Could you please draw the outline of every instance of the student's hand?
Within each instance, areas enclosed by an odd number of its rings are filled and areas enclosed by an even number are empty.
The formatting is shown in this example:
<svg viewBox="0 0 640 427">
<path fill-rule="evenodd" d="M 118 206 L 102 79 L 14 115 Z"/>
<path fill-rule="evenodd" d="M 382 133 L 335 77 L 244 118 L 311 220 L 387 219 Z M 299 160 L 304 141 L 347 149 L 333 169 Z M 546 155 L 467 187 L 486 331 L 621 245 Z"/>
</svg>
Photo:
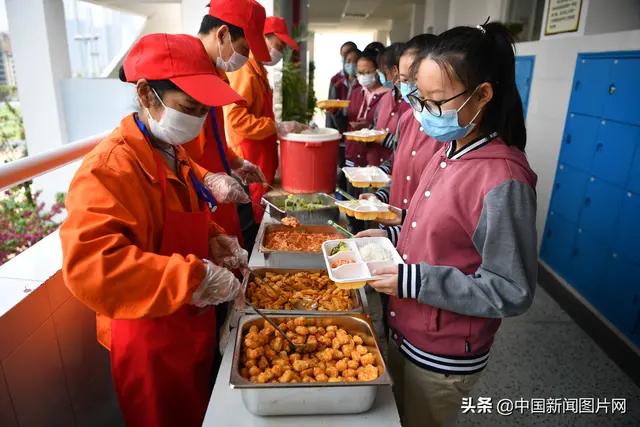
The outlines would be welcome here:
<svg viewBox="0 0 640 427">
<path fill-rule="evenodd" d="M 378 229 L 368 229 L 370 230 L 365 230 L 358 233 L 354 236 L 355 238 L 376 237 L 388 237 L 387 231 L 386 230 Z"/>
<path fill-rule="evenodd" d="M 368 284 L 378 292 L 393 296 L 397 296 L 398 280 L 398 265 L 388 265 L 390 266 L 378 267 L 371 272 L 373 276 L 387 276 L 381 279 L 368 282 Z"/>
<path fill-rule="evenodd" d="M 368 128 L 369 123 L 366 121 L 351 121 L 350 123 L 349 121 L 350 128 L 355 131 L 362 129 Z"/>
<path fill-rule="evenodd" d="M 378 220 L 378 222 L 384 225 L 389 226 L 394 226 L 401 225 L 402 223 L 402 210 L 394 206 L 390 205 L 389 206 L 389 210 L 395 214 L 395 217 L 392 219 L 387 220 L 387 219 L 382 220 Z"/>
</svg>

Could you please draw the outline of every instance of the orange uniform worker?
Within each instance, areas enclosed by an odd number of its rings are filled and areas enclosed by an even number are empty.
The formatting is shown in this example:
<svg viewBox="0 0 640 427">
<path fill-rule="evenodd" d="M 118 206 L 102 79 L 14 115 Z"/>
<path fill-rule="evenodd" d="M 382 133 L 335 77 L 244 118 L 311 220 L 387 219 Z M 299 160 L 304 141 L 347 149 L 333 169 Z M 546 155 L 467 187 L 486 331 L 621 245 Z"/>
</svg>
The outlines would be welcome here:
<svg viewBox="0 0 640 427">
<path fill-rule="evenodd" d="M 275 17 L 270 17 L 265 20 L 264 32 L 270 51 L 270 60 L 264 62 L 253 53 L 249 58 L 247 65 L 235 72 L 228 75 L 231 87 L 239 93 L 248 102 L 244 105 L 240 104 L 225 106 L 225 123 L 228 137 L 231 147 L 239 154 L 259 167 L 264 174 L 269 185 L 273 184 L 278 165 L 277 142 L 278 127 L 274 118 L 272 100 L 273 94 L 269 84 L 267 71 L 263 65 L 275 65 L 282 59 L 284 50 L 287 45 L 294 49 L 298 50 L 298 45 L 288 34 L 286 23 L 283 18 Z M 251 196 L 254 206 L 259 206 L 262 197 L 266 190 L 261 184 L 251 184 L 250 189 Z M 285 133 L 296 128 L 296 124 L 287 122 L 284 126 L 280 127 L 281 132 Z M 261 222 L 263 210 L 254 210 L 256 222 Z"/>
<path fill-rule="evenodd" d="M 211 371 L 216 343 L 214 305 L 234 298 L 241 286 L 230 269 L 245 267 L 248 254 L 238 246 L 237 241 L 220 234 L 221 230 L 211 219 L 210 211 L 217 203 L 215 197 L 201 181 L 207 172 L 190 159 L 181 144 L 191 140 L 199 133 L 209 108 L 241 100 L 240 96 L 218 78 L 198 38 L 185 35 L 152 34 L 143 37 L 134 44 L 121 69 L 121 79 L 135 84 L 141 112 L 127 115 L 111 134 L 86 155 L 70 186 L 67 199 L 68 217 L 60 229 L 63 253 L 63 277 L 68 288 L 82 302 L 97 313 L 98 341 L 110 350 L 113 381 L 124 418 L 129 427 L 182 426 L 201 426 L 212 389 Z"/>
<path fill-rule="evenodd" d="M 234 72 L 246 64 L 250 50 L 260 60 L 271 60 L 263 35 L 263 31 L 266 14 L 264 8 L 254 0 L 212 0 L 209 5 L 209 13 L 203 17 L 198 34 L 219 77 L 228 83 L 226 72 Z M 246 182 L 262 182 L 266 179 L 259 168 L 252 163 L 235 154 L 227 145 L 225 133 L 223 112 L 221 107 L 212 107 L 197 139 L 184 145 L 189 154 L 199 165 L 216 174 L 236 175 Z M 219 224 L 230 234 L 236 236 L 242 243 L 243 235 L 236 203 L 249 203 L 250 199 L 244 192 L 234 193 L 222 200 L 213 216 L 215 221 Z"/>
</svg>

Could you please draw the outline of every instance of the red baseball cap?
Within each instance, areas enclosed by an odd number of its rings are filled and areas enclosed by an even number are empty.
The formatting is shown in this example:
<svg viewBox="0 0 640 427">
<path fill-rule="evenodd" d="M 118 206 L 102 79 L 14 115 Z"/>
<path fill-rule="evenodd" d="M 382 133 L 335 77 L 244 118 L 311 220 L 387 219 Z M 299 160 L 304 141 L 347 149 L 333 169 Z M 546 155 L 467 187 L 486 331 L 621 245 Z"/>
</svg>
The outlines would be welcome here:
<svg viewBox="0 0 640 427">
<path fill-rule="evenodd" d="M 209 7 L 209 15 L 241 28 L 252 52 L 254 57 L 259 61 L 270 61 L 271 57 L 263 36 L 263 32 L 266 15 L 265 8 L 254 0 L 211 0 Z"/>
<path fill-rule="evenodd" d="M 133 45 L 123 63 L 126 81 L 134 83 L 141 79 L 154 80 L 169 80 L 197 101 L 208 106 L 221 106 L 233 103 L 244 102 L 243 98 L 221 79 L 217 75 L 200 39 L 189 35 L 180 35 L 157 33 L 143 36 Z"/>
<path fill-rule="evenodd" d="M 287 25 L 285 19 L 281 17 L 271 16 L 266 19 L 264 27 L 264 35 L 271 34 L 275 34 L 279 39 L 285 43 L 290 47 L 295 50 L 299 50 L 299 46 L 297 42 L 289 35 Z"/>
</svg>

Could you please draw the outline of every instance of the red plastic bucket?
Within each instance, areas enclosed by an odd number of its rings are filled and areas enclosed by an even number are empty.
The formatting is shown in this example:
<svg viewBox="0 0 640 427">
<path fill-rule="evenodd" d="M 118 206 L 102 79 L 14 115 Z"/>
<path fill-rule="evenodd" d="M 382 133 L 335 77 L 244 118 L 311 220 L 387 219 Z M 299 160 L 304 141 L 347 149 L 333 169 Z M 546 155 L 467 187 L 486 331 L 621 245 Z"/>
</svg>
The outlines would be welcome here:
<svg viewBox="0 0 640 427">
<path fill-rule="evenodd" d="M 341 136 L 337 130 L 328 128 L 318 128 L 309 133 L 288 134 L 280 140 L 281 160 L 281 178 L 284 191 L 295 194 L 320 192 L 333 193 L 336 186 L 336 177 L 339 147 Z"/>
</svg>

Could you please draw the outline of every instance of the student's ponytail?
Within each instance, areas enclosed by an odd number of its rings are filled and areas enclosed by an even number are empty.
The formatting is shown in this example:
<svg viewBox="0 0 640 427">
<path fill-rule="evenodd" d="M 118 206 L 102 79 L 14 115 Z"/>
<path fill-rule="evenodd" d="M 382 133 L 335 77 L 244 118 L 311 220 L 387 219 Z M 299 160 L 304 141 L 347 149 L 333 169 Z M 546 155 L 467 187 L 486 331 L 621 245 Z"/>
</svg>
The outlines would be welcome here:
<svg viewBox="0 0 640 427">
<path fill-rule="evenodd" d="M 524 152 L 526 144 L 526 129 L 521 101 L 515 82 L 515 70 L 514 39 L 503 24 L 497 23 L 489 23 L 473 27 L 456 27 L 439 35 L 432 49 L 426 56 L 439 64 L 443 70 L 462 82 L 468 91 L 472 91 L 483 82 L 489 82 L 493 89 L 493 97 L 486 107 L 479 129 L 484 133 L 497 131 L 506 144 L 517 147 Z"/>
</svg>

